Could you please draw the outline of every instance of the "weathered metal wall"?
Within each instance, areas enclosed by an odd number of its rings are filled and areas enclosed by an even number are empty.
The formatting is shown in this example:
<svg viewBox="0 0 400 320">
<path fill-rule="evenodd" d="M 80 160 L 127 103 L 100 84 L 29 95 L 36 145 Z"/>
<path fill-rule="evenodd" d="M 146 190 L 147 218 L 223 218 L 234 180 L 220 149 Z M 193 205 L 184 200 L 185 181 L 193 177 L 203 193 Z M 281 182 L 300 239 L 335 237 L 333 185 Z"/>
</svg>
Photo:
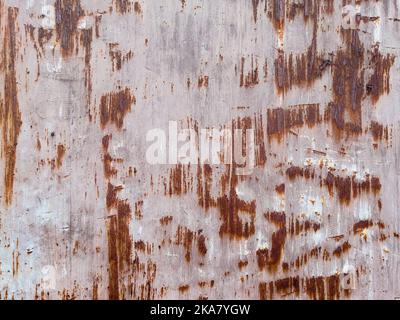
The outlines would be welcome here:
<svg viewBox="0 0 400 320">
<path fill-rule="evenodd" d="M 400 0 L 220 0 L 216 1 L 174 0 L 0 0 L 0 126 L 1 130 L 0 291 L 1 299 L 222 299 L 351 299 L 394 298 L 400 295 L 399 232 L 400 117 L 399 100 Z M 238 177 L 236 165 L 150 165 L 146 160 L 146 132 L 157 127 L 167 130 L 169 120 L 179 121 L 181 128 L 253 128 L 256 133 L 256 167 L 250 175 Z"/>
</svg>

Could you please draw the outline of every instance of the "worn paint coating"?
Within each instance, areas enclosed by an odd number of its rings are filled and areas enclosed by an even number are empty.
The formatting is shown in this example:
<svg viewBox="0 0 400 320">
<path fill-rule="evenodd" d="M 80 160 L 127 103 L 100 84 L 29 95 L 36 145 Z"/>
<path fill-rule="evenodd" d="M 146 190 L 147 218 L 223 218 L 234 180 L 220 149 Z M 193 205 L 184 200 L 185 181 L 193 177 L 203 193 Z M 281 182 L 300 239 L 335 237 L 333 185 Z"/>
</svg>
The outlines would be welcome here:
<svg viewBox="0 0 400 320">
<path fill-rule="evenodd" d="M 49 0 L 0 0 L 0 299 L 378 299 L 400 298 L 399 237 L 400 114 L 396 108 L 399 100 L 400 0 L 230 0 L 212 1 L 184 0 Z M 241 176 L 242 165 L 226 163 L 230 154 L 219 154 L 221 165 L 206 163 L 153 165 L 146 161 L 147 133 L 153 129 L 169 130 L 169 121 L 176 121 L 179 130 L 190 129 L 198 135 L 202 129 L 254 130 L 254 169 Z M 232 154 L 249 150 L 243 139 L 233 138 Z M 195 138 L 197 152 L 201 145 Z"/>
</svg>

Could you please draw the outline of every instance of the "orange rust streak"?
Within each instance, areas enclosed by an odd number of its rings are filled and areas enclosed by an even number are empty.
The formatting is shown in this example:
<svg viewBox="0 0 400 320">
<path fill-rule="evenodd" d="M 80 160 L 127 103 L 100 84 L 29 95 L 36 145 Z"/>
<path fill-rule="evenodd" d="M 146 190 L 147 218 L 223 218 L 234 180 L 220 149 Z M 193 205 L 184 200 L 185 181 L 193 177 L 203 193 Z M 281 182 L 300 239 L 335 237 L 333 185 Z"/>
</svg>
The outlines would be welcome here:
<svg viewBox="0 0 400 320">
<path fill-rule="evenodd" d="M 4 87 L 3 86 L 4 101 L 0 101 L 0 125 L 2 129 L 3 144 L 2 145 L 2 154 L 5 158 L 4 184 L 5 186 L 4 195 L 5 205 L 10 205 L 12 201 L 16 160 L 16 154 L 19 134 L 22 124 L 18 98 L 18 89 L 16 73 L 17 40 L 16 39 L 16 21 L 18 13 L 18 8 L 8 8 L 7 17 L 7 21 L 4 32 L 1 69 L 5 72 Z"/>
</svg>

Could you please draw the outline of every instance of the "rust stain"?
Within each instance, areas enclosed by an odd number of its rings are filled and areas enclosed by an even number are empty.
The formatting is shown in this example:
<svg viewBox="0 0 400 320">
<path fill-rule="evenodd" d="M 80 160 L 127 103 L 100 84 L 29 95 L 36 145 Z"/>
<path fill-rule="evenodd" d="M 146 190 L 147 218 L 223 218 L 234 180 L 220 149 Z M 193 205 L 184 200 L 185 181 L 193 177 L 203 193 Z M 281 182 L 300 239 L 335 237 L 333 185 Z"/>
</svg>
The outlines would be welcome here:
<svg viewBox="0 0 400 320">
<path fill-rule="evenodd" d="M 203 75 L 199 77 L 198 82 L 198 88 L 203 88 L 201 87 L 208 88 L 209 84 L 209 77 L 205 75 Z"/>
<path fill-rule="evenodd" d="M 284 183 L 279 185 L 278 184 L 275 188 L 275 190 L 278 194 L 282 194 L 281 195 L 285 193 L 285 185 Z"/>
<path fill-rule="evenodd" d="M 39 28 L 38 29 L 38 43 L 43 53 L 44 51 L 44 45 L 52 39 L 53 35 L 53 30 L 49 29 L 45 29 L 41 27 Z"/>
<path fill-rule="evenodd" d="M 18 138 L 22 124 L 18 98 L 18 85 L 16 72 L 18 48 L 17 47 L 17 18 L 19 9 L 10 7 L 7 11 L 7 16 L 4 31 L 2 54 L 2 60 L 1 69 L 5 75 L 2 95 L 3 101 L 0 100 L 0 123 L 2 130 L 3 143 L 2 144 L 2 156 L 5 160 L 4 171 L 4 201 L 7 206 L 11 204 L 13 195 L 15 169 L 16 165 L 16 158 Z"/>
<path fill-rule="evenodd" d="M 92 116 L 90 112 L 91 99 L 92 93 L 92 69 L 91 64 L 92 52 L 93 30 L 91 27 L 90 29 L 86 29 L 81 31 L 81 35 L 80 42 L 83 47 L 84 47 L 85 53 L 85 83 L 87 99 L 87 107 L 89 111 L 89 119 L 92 120 Z"/>
<path fill-rule="evenodd" d="M 142 15 L 142 9 L 140 4 L 137 0 L 134 4 L 134 10 L 136 14 L 141 15 Z"/>
<path fill-rule="evenodd" d="M 372 55 L 370 61 L 371 66 L 372 64 L 373 72 L 366 86 L 366 90 L 368 95 L 370 95 L 373 103 L 376 104 L 381 96 L 390 92 L 390 71 L 395 61 L 395 57 L 391 55 L 387 54 L 386 56 L 382 55 L 379 51 L 379 47 L 375 47 L 372 51 Z"/>
<path fill-rule="evenodd" d="M 102 138 L 103 151 L 103 163 L 104 175 L 107 180 L 111 177 L 116 175 L 117 173 L 116 169 L 114 168 L 112 164 L 112 163 L 117 160 L 113 158 L 110 154 L 108 150 L 109 150 L 109 145 L 111 138 L 112 140 L 112 135 L 107 135 Z"/>
<path fill-rule="evenodd" d="M 61 52 L 63 57 L 67 57 L 71 56 L 76 48 L 76 44 L 78 41 L 78 23 L 80 19 L 84 16 L 84 12 L 82 8 L 79 0 L 56 0 L 55 5 L 56 31 L 57 36 L 57 40 L 60 44 Z"/>
<path fill-rule="evenodd" d="M 333 100 L 327 111 L 327 119 L 331 121 L 334 132 L 336 137 L 340 137 L 342 131 L 345 131 L 348 135 L 353 134 L 357 135 L 362 133 L 362 101 L 364 93 L 364 71 L 363 67 L 364 57 L 364 47 L 360 40 L 359 35 L 357 30 L 343 30 L 342 28 L 341 33 L 346 48 L 337 52 L 334 59 L 333 78 Z"/>
<path fill-rule="evenodd" d="M 246 260 L 240 260 L 238 263 L 238 268 L 241 270 L 248 266 L 248 261 Z"/>
<path fill-rule="evenodd" d="M 244 71 L 245 62 L 245 58 L 243 56 L 241 60 L 240 79 L 240 87 L 249 88 L 253 87 L 259 84 L 259 77 L 258 64 L 257 60 L 253 58 L 253 55 L 251 58 L 250 70 L 246 75 Z"/>
<path fill-rule="evenodd" d="M 389 128 L 387 127 L 385 127 L 381 124 L 375 121 L 371 121 L 370 128 L 371 133 L 373 137 L 374 141 L 378 141 L 384 139 L 387 141 L 389 140 Z"/>
<path fill-rule="evenodd" d="M 65 146 L 61 144 L 60 144 L 58 146 L 57 144 L 57 149 L 56 166 L 58 170 L 61 166 L 62 166 L 64 157 L 66 152 Z"/>
<path fill-rule="evenodd" d="M 181 294 L 185 293 L 189 290 L 190 286 L 188 285 L 183 285 L 178 288 L 178 289 L 180 293 Z"/>
<path fill-rule="evenodd" d="M 160 219 L 160 224 L 164 226 L 169 224 L 173 221 L 173 217 L 171 216 L 165 216 Z"/>
<path fill-rule="evenodd" d="M 284 247 L 286 240 L 287 231 L 285 226 L 272 233 L 271 244 L 270 249 L 259 249 L 256 251 L 257 263 L 260 270 L 266 269 L 271 272 L 275 272 L 277 269 L 282 257 Z"/>
<path fill-rule="evenodd" d="M 192 231 L 186 227 L 181 227 L 183 226 L 179 225 L 176 234 L 175 245 L 181 245 L 184 247 L 185 251 L 185 259 L 188 264 L 191 260 L 191 252 L 193 243 L 195 239 L 196 234 Z"/>
<path fill-rule="evenodd" d="M 130 113 L 132 104 L 136 104 L 136 98 L 131 92 L 129 88 L 126 88 L 117 92 L 112 92 L 102 96 L 100 104 L 100 117 L 101 125 L 103 128 L 110 123 L 114 124 L 120 130 L 123 126 L 124 118 L 129 111 Z"/>
<path fill-rule="evenodd" d="M 338 247 L 333 251 L 333 255 L 337 257 L 339 257 L 343 254 L 347 252 L 351 247 L 350 243 L 347 241 L 345 241 L 342 245 Z"/>
<path fill-rule="evenodd" d="M 107 229 L 108 243 L 109 267 L 109 298 L 112 300 L 117 300 L 120 298 L 119 289 L 119 277 L 131 268 L 131 263 L 132 245 L 129 227 L 131 219 L 131 209 L 127 200 L 120 200 L 116 194 L 122 190 L 122 186 L 115 186 L 108 182 L 107 196 L 106 205 L 111 214 L 112 209 L 116 210 L 113 214 L 108 217 Z"/>
<path fill-rule="evenodd" d="M 319 104 L 310 104 L 306 105 L 291 106 L 287 109 L 282 108 L 270 109 L 267 110 L 267 133 L 269 138 L 275 138 L 280 142 L 284 136 L 288 134 L 290 130 L 296 128 L 300 128 L 306 125 L 307 127 L 311 128 L 320 123 L 321 123 L 322 119 L 320 115 L 319 108 Z"/>
<path fill-rule="evenodd" d="M 355 234 L 360 233 L 365 229 L 367 229 L 373 226 L 373 222 L 370 220 L 363 220 L 356 222 L 353 226 L 353 230 Z"/>
<path fill-rule="evenodd" d="M 113 0 L 113 2 L 115 6 L 117 12 L 121 14 L 125 14 L 131 12 L 132 6 L 131 0 Z"/>
<path fill-rule="evenodd" d="M 204 235 L 200 234 L 198 238 L 198 251 L 201 256 L 205 256 L 207 254 L 206 239 Z"/>
<path fill-rule="evenodd" d="M 301 278 L 299 276 L 280 279 L 267 283 L 262 281 L 259 285 L 259 295 L 261 300 L 266 300 L 273 299 L 276 294 L 278 294 L 282 297 L 290 295 L 298 296 L 301 293 L 305 293 L 313 300 L 335 300 L 339 299 L 343 296 L 347 296 L 349 294 L 348 290 L 341 287 L 341 280 L 344 275 L 342 274 L 335 274 L 328 276 L 324 276 Z"/>
<path fill-rule="evenodd" d="M 126 52 L 128 53 L 123 54 L 122 51 L 117 49 L 118 44 L 112 43 L 110 44 L 109 45 L 109 53 L 112 63 L 112 70 L 113 72 L 121 70 L 123 65 L 132 59 L 134 55 L 132 51 Z"/>
</svg>

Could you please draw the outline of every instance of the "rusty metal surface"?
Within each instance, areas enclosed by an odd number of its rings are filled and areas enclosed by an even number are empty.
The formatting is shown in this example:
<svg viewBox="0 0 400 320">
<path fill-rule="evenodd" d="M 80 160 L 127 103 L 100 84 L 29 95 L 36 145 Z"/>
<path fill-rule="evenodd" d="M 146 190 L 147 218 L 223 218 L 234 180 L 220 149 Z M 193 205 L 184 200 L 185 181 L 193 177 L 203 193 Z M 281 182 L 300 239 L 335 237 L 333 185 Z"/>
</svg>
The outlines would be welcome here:
<svg viewBox="0 0 400 320">
<path fill-rule="evenodd" d="M 172 0 L 0 0 L 0 155 L 0 299 L 392 299 L 400 296 L 400 221 L 399 217 L 400 131 L 399 94 L 400 0 L 222 0 L 218 1 Z M 149 143 L 145 137 L 153 128 L 170 132 L 171 121 L 176 121 L 178 128 L 197 133 L 203 128 L 255 130 L 254 169 L 239 175 L 237 163 L 150 164 L 146 159 Z"/>
</svg>

